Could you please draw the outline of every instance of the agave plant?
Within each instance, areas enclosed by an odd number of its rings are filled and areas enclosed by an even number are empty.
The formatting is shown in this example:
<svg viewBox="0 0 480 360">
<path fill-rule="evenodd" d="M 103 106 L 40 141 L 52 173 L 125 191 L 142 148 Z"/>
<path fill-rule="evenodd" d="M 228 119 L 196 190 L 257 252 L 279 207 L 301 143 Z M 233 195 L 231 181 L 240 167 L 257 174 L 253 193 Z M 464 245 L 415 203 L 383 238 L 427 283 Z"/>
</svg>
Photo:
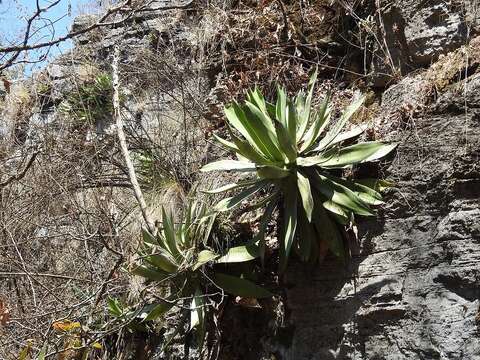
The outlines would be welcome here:
<svg viewBox="0 0 480 360">
<path fill-rule="evenodd" d="M 189 310 L 190 330 L 196 329 L 198 344 L 202 343 L 205 331 L 205 316 L 207 300 L 211 295 L 224 292 L 244 297 L 262 298 L 272 296 L 270 292 L 245 279 L 216 271 L 212 265 L 250 261 L 259 256 L 255 246 L 242 246 L 230 248 L 224 255 L 207 248 L 214 224 L 216 215 L 207 213 L 205 206 L 195 202 L 190 202 L 184 212 L 184 217 L 175 225 L 173 216 L 162 209 L 162 219 L 163 225 L 156 236 L 143 229 L 143 248 L 140 252 L 139 263 L 132 269 L 132 273 L 162 284 L 166 284 L 169 290 L 165 298 L 154 304 L 146 307 L 147 311 L 142 312 L 143 321 L 154 320 L 165 314 L 176 305 L 185 308 L 185 301 L 189 302 Z M 181 328 L 185 323 L 178 323 Z"/>
<path fill-rule="evenodd" d="M 60 104 L 59 111 L 66 114 L 71 115 L 75 119 L 81 123 L 94 124 L 99 121 L 110 118 L 113 110 L 112 106 L 112 96 L 113 86 L 111 77 L 107 74 L 100 74 L 92 81 L 81 84 L 79 88 L 68 95 L 66 99 Z"/>
<path fill-rule="evenodd" d="M 234 171 L 247 173 L 246 179 L 206 192 L 217 193 L 242 188 L 237 195 L 223 199 L 216 206 L 216 211 L 229 211 L 248 199 L 259 194 L 268 194 L 251 208 L 266 207 L 257 238 L 263 258 L 265 229 L 275 209 L 278 205 L 284 222 L 280 246 L 280 260 L 281 270 L 285 269 L 292 247 L 304 261 L 316 261 L 319 255 L 329 250 L 342 259 L 345 255 L 343 236 L 345 227 L 353 222 L 354 214 L 369 216 L 375 214 L 370 206 L 382 204 L 382 198 L 375 184 L 375 179 L 364 181 L 352 181 L 334 175 L 342 174 L 342 170 L 356 164 L 379 160 L 391 152 L 397 145 L 373 141 L 344 146 L 345 141 L 351 142 L 363 132 L 364 128 L 358 126 L 351 130 L 342 132 L 351 117 L 363 103 L 364 97 L 359 97 L 348 106 L 338 120 L 333 124 L 329 93 L 317 109 L 312 108 L 312 98 L 317 75 L 315 71 L 310 79 L 306 95 L 302 91 L 291 100 L 279 86 L 275 105 L 266 101 L 258 89 L 247 92 L 246 101 L 242 105 L 235 102 L 224 109 L 227 120 L 227 127 L 231 142 L 214 135 L 215 139 L 227 149 L 235 153 L 239 160 L 221 160 L 205 165 L 200 171 Z"/>
</svg>

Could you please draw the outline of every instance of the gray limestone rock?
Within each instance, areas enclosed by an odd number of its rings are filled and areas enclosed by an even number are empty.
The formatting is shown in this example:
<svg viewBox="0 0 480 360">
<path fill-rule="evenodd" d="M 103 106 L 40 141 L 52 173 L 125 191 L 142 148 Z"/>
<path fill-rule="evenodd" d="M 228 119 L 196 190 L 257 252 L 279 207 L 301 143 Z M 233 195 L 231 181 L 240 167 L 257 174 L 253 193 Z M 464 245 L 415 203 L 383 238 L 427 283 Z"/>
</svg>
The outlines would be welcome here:
<svg viewBox="0 0 480 360">
<path fill-rule="evenodd" d="M 73 22 L 70 32 L 70 33 L 74 33 L 82 30 L 93 24 L 97 21 L 98 17 L 98 16 L 94 15 L 84 14 L 76 17 Z M 75 36 L 75 41 L 80 44 L 88 43 L 91 39 L 91 34 L 85 33 L 87 34 L 82 34 L 76 37 Z"/>
<path fill-rule="evenodd" d="M 450 3 L 442 1 L 429 1 L 424 4 L 418 5 L 416 10 L 406 19 L 405 36 L 411 57 L 416 66 L 428 65 L 433 61 L 437 59 L 439 55 L 444 54 L 457 48 L 466 43 L 467 39 L 467 30 L 464 15 L 461 11 L 455 11 L 454 5 Z"/>
<path fill-rule="evenodd" d="M 387 196 L 387 202 L 377 219 L 359 221 L 361 248 L 348 267 L 336 263 L 333 259 L 314 271 L 297 265 L 289 271 L 288 305 L 291 311 L 291 322 L 295 327 L 293 342 L 285 359 L 306 360 L 351 359 L 361 360 L 384 359 L 480 359 L 480 346 L 478 325 L 480 298 L 480 173 L 480 119 L 474 111 L 460 113 L 445 105 L 440 113 L 428 113 L 415 121 L 414 128 L 398 133 L 395 140 L 400 143 L 397 156 L 388 169 L 387 176 L 398 184 Z M 467 105 L 473 107 L 479 105 L 473 92 L 472 98 L 466 97 Z M 450 95 L 450 102 L 465 100 L 457 95 Z M 469 79 L 473 88 L 477 77 Z"/>
<path fill-rule="evenodd" d="M 476 74 L 463 81 L 450 87 L 446 92 L 440 95 L 435 105 L 435 112 L 440 113 L 447 111 L 458 113 L 470 112 L 475 114 L 480 115 L 480 74 Z"/>
<path fill-rule="evenodd" d="M 381 7 L 378 11 L 377 24 L 378 32 L 377 39 L 382 39 L 381 43 L 376 43 L 371 66 L 375 73 L 372 85 L 382 87 L 388 84 L 398 74 L 404 75 L 416 69 L 428 66 L 442 55 L 454 50 L 467 42 L 470 33 L 468 23 L 473 21 L 467 15 L 472 13 L 466 12 L 464 8 L 450 1 L 433 0 L 422 2 L 415 0 L 398 0 L 391 2 L 380 2 Z"/>
</svg>

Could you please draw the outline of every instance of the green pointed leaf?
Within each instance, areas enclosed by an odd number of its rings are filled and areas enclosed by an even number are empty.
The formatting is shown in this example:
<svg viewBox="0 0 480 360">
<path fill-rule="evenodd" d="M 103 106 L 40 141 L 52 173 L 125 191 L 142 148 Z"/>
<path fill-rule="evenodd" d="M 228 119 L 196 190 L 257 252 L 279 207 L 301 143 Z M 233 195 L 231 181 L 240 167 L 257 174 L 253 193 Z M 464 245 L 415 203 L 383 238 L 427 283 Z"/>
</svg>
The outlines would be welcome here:
<svg viewBox="0 0 480 360">
<path fill-rule="evenodd" d="M 175 263 L 174 259 L 166 252 L 162 250 L 158 249 L 156 253 L 149 256 L 145 257 L 145 260 L 156 267 L 168 273 L 173 273 L 177 270 L 178 266 Z"/>
<path fill-rule="evenodd" d="M 283 272 L 286 268 L 290 251 L 294 241 L 296 232 L 297 222 L 297 189 L 296 184 L 288 184 L 284 192 L 284 217 L 283 238 L 283 242 L 281 243 L 280 262 L 280 272 Z"/>
<path fill-rule="evenodd" d="M 121 306 L 118 300 L 110 297 L 108 297 L 107 300 L 107 304 L 109 313 L 114 316 L 116 317 L 120 317 L 123 313 Z"/>
<path fill-rule="evenodd" d="M 248 280 L 229 275 L 224 274 L 220 273 L 215 273 L 214 278 L 214 282 L 218 287 L 222 289 L 227 293 L 243 297 L 257 298 L 264 298 L 274 296 L 269 291 L 259 286 Z"/>
<path fill-rule="evenodd" d="M 276 133 L 278 140 L 281 149 L 290 163 L 294 163 L 297 157 L 297 152 L 294 143 L 292 143 L 290 137 L 288 133 L 281 123 L 277 122 L 276 121 L 275 126 Z"/>
<path fill-rule="evenodd" d="M 190 330 L 196 327 L 202 328 L 204 319 L 204 300 L 202 292 L 197 288 L 193 297 L 190 307 Z"/>
<path fill-rule="evenodd" d="M 359 136 L 360 135 L 365 131 L 367 127 L 363 125 L 364 126 L 360 125 L 348 131 L 340 133 L 330 144 L 328 148 L 340 143 L 354 138 Z"/>
<path fill-rule="evenodd" d="M 326 134 L 324 138 L 320 141 L 319 145 L 313 151 L 321 151 L 326 148 L 330 146 L 330 145 L 335 139 L 355 112 L 361 107 L 364 102 L 365 98 L 366 97 L 362 96 L 351 103 L 346 109 L 337 123 L 333 126 L 331 128 Z"/>
<path fill-rule="evenodd" d="M 45 360 L 47 352 L 48 347 L 46 346 L 49 344 L 45 343 L 42 348 L 37 357 L 37 360 Z"/>
<path fill-rule="evenodd" d="M 313 207 L 314 205 L 309 179 L 302 174 L 299 170 L 297 173 L 297 186 L 300 193 L 304 210 L 308 220 L 308 222 L 311 222 L 312 216 Z"/>
<path fill-rule="evenodd" d="M 201 190 L 201 192 L 209 194 L 216 194 L 232 190 L 243 186 L 238 183 L 230 183 L 232 184 L 228 184 L 215 189 L 209 190 Z"/>
<path fill-rule="evenodd" d="M 354 191 L 359 197 L 359 198 L 367 204 L 369 205 L 376 206 L 384 204 L 384 202 L 380 199 L 378 199 L 373 196 L 367 192 L 365 191 Z M 356 189 L 360 189 L 362 188 L 358 185 L 354 188 Z M 364 187 L 367 189 L 369 188 Z"/>
<path fill-rule="evenodd" d="M 253 260 L 259 256 L 259 247 L 255 244 L 249 244 L 235 247 L 229 249 L 225 255 L 217 259 L 215 263 L 232 263 L 245 262 Z"/>
<path fill-rule="evenodd" d="M 374 206 L 383 204 L 382 197 L 380 193 L 360 183 L 355 182 L 346 180 L 330 175 L 325 175 L 328 179 L 335 182 L 348 188 L 352 191 L 364 202 L 369 205 L 374 205 Z"/>
<path fill-rule="evenodd" d="M 276 119 L 276 105 L 272 104 L 273 103 L 265 102 L 268 116 L 272 119 Z"/>
<path fill-rule="evenodd" d="M 269 160 L 252 146 L 247 140 L 244 140 L 235 135 L 233 131 L 227 123 L 227 129 L 235 145 L 239 150 L 239 152 L 237 152 L 237 156 L 241 154 L 241 156 L 256 164 L 268 165 L 273 162 Z"/>
<path fill-rule="evenodd" d="M 238 195 L 221 200 L 214 208 L 214 210 L 219 212 L 230 211 L 256 193 L 263 188 L 268 185 L 268 181 L 263 180 L 248 188 L 239 193 Z"/>
<path fill-rule="evenodd" d="M 320 163 L 324 161 L 324 159 L 320 156 L 311 156 L 309 157 L 298 157 L 297 160 L 297 165 L 301 167 L 311 167 L 316 166 Z"/>
<path fill-rule="evenodd" d="M 174 305 L 174 302 L 160 300 L 146 316 L 143 321 L 150 321 L 155 320 L 159 318 L 169 311 Z"/>
<path fill-rule="evenodd" d="M 31 350 L 32 344 L 32 340 L 27 340 L 27 344 L 20 352 L 18 356 L 18 360 L 27 360 L 27 359 L 29 356 Z"/>
<path fill-rule="evenodd" d="M 264 98 L 258 87 L 254 87 L 256 88 L 247 95 L 247 100 L 252 103 L 257 107 L 265 114 L 268 116 L 268 113 L 266 103 Z"/>
<path fill-rule="evenodd" d="M 323 101 L 317 114 L 314 118 L 314 121 L 310 128 L 307 132 L 304 137 L 304 141 L 300 149 L 300 153 L 308 152 L 317 141 L 319 137 L 323 131 L 330 122 L 330 111 L 329 107 L 330 99 L 330 93 L 327 94 Z"/>
<path fill-rule="evenodd" d="M 195 270 L 207 263 L 214 260 L 219 257 L 219 255 L 212 251 L 208 250 L 202 250 L 198 255 L 197 261 L 195 265 L 194 265 L 192 269 Z"/>
<path fill-rule="evenodd" d="M 239 105 L 234 103 L 234 104 L 227 108 L 225 108 L 225 113 L 230 124 L 238 130 L 256 150 L 269 159 L 274 160 L 283 160 L 274 156 L 281 154 L 276 154 L 274 145 L 271 141 L 271 136 L 275 136 L 265 127 L 265 124 L 262 120 L 263 118 L 258 119 L 257 115 L 261 116 L 265 114 L 253 106 L 257 111 L 255 114 L 250 113 L 247 116 L 244 110 Z M 248 103 L 247 104 L 246 110 L 249 110 Z M 273 123 L 272 125 L 272 133 L 273 131 Z"/>
<path fill-rule="evenodd" d="M 337 221 L 339 223 L 343 225 L 347 225 L 349 223 L 350 219 L 349 210 L 346 210 L 336 203 L 330 200 L 327 200 L 322 202 L 323 207 L 330 212 Z"/>
<path fill-rule="evenodd" d="M 386 144 L 379 142 L 365 142 L 338 149 L 333 148 L 325 152 L 320 156 L 318 165 L 324 168 L 342 168 L 356 164 L 377 160 L 383 158 L 396 148 L 397 144 Z"/>
<path fill-rule="evenodd" d="M 298 124 L 297 139 L 298 143 L 302 141 L 304 135 L 307 128 L 310 117 L 310 114 L 312 105 L 312 101 L 314 89 L 318 74 L 318 68 L 316 68 L 309 80 L 307 91 L 307 96 L 302 105 L 302 99 L 300 98 L 299 104 L 301 105 L 300 108 L 297 104 L 297 109 L 300 109 L 298 118 L 299 122 Z"/>
<path fill-rule="evenodd" d="M 213 135 L 214 139 L 221 144 L 226 148 L 233 152 L 238 153 L 240 152 L 240 150 L 235 144 L 224 139 L 214 134 Z"/>
<path fill-rule="evenodd" d="M 287 97 L 285 92 L 283 88 L 277 86 L 277 92 L 276 113 L 276 118 L 285 131 L 288 127 L 287 118 Z"/>
<path fill-rule="evenodd" d="M 377 192 L 382 192 L 387 189 L 395 186 L 394 182 L 382 179 L 372 178 L 367 178 L 365 179 L 359 179 L 355 180 L 357 184 L 360 184 L 369 188 Z"/>
<path fill-rule="evenodd" d="M 142 238 L 144 242 L 148 244 L 157 245 L 158 243 L 157 238 L 150 233 L 147 229 L 143 228 L 142 229 Z"/>
<path fill-rule="evenodd" d="M 164 271 L 157 269 L 153 269 L 148 267 L 142 266 L 138 266 L 131 271 L 132 274 L 146 278 L 150 280 L 157 281 L 162 281 L 171 276 L 170 274 Z"/>
<path fill-rule="evenodd" d="M 188 249 L 192 248 L 194 244 L 193 243 L 192 238 L 191 225 L 187 225 L 186 221 L 185 223 L 179 225 L 179 231 L 180 231 L 178 236 L 180 239 L 181 244 L 183 249 Z"/>
<path fill-rule="evenodd" d="M 226 116 L 228 121 L 235 129 L 239 131 L 242 136 L 258 151 L 261 153 L 263 152 L 258 147 L 256 141 L 256 137 L 253 133 L 253 137 L 251 134 L 252 130 L 248 125 L 249 125 L 244 112 L 240 106 L 236 103 L 231 104 L 233 105 L 224 108 L 224 112 Z"/>
<path fill-rule="evenodd" d="M 328 245 L 331 252 L 342 260 L 345 259 L 345 250 L 342 236 L 341 236 L 336 225 L 329 217 L 325 210 L 321 206 L 315 206 L 313 221 L 318 234 Z M 321 199 L 317 198 L 315 200 L 318 205 L 321 203 Z"/>
<path fill-rule="evenodd" d="M 256 166 L 254 163 L 242 161 L 232 160 L 221 160 L 214 162 L 210 163 L 204 166 L 200 170 L 201 172 L 218 171 L 256 171 Z"/>
<path fill-rule="evenodd" d="M 304 93 L 305 92 L 301 91 L 295 96 L 294 100 L 294 104 L 297 110 L 298 115 L 297 128 L 297 132 L 296 139 L 297 143 L 299 143 L 303 137 L 304 134 L 308 126 L 308 119 L 306 119 L 305 114 L 304 116 L 306 98 Z"/>
<path fill-rule="evenodd" d="M 235 155 L 237 160 L 239 161 L 246 162 L 252 162 L 256 163 L 256 161 L 254 161 L 244 156 L 241 152 L 237 152 Z"/>
<path fill-rule="evenodd" d="M 295 149 L 295 153 L 296 153 L 296 149 L 297 141 L 296 143 L 297 121 L 297 115 L 295 107 L 291 100 L 287 100 L 287 111 L 288 109 L 287 116 L 287 130 L 289 137 L 290 141 L 293 145 Z"/>
<path fill-rule="evenodd" d="M 187 228 L 185 224 L 186 223 L 179 223 L 177 227 L 177 236 L 176 234 L 179 244 L 179 248 L 186 249 L 184 248 L 188 248 L 191 246 L 187 246 L 188 241 L 189 243 L 188 235 L 186 230 Z"/>
<path fill-rule="evenodd" d="M 374 214 L 371 210 L 354 192 L 342 185 L 329 180 L 329 179 L 315 171 L 312 171 L 312 184 L 316 189 L 318 191 L 329 200 L 353 211 L 354 213 L 365 216 L 371 216 Z"/>
<path fill-rule="evenodd" d="M 177 241 L 175 234 L 174 222 L 172 214 L 167 214 L 164 207 L 162 207 L 162 217 L 163 233 L 170 253 L 174 259 L 178 259 L 180 257 L 180 253 L 178 248 Z"/>
<path fill-rule="evenodd" d="M 196 336 L 198 348 L 201 353 L 205 337 L 205 297 L 199 288 L 197 288 L 190 307 L 190 330 L 197 328 Z"/>
<path fill-rule="evenodd" d="M 197 201 L 189 201 L 187 204 L 187 208 L 185 213 L 184 224 L 186 228 L 189 228 L 195 215 L 198 203 Z"/>
<path fill-rule="evenodd" d="M 211 194 L 216 194 L 232 190 L 238 188 L 240 188 L 252 185 L 257 183 L 262 180 L 254 179 L 253 180 L 243 181 L 235 183 L 228 184 L 212 190 L 200 190 L 204 193 Z"/>
<path fill-rule="evenodd" d="M 263 154 L 269 159 L 280 161 L 284 160 L 284 157 L 280 150 L 280 146 L 277 140 L 274 126 L 270 118 L 258 108 L 253 104 L 247 101 L 245 104 L 250 112 L 251 117 L 247 117 L 247 119 L 256 130 L 258 136 L 257 137 L 258 141 L 262 144 L 257 144 L 262 151 Z"/>
<path fill-rule="evenodd" d="M 202 227 L 203 231 L 204 231 L 203 236 L 200 236 L 200 238 L 203 238 L 203 244 L 205 245 L 207 244 L 210 237 L 211 232 L 215 223 L 216 217 L 217 217 L 217 213 L 214 213 L 210 215 L 205 217 L 204 218 L 208 219 L 205 227 Z"/>
<path fill-rule="evenodd" d="M 292 173 L 287 169 L 274 166 L 262 166 L 257 168 L 257 175 L 262 179 L 279 179 L 287 177 L 291 175 Z"/>
</svg>

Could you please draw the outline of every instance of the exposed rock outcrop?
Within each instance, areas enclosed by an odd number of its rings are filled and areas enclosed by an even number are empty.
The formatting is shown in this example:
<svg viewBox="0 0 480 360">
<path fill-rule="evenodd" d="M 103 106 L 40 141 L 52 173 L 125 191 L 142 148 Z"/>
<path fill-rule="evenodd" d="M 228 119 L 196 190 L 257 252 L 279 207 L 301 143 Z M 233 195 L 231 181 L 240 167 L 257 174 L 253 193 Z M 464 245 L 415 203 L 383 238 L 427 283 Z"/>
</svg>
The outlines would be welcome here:
<svg viewBox="0 0 480 360">
<path fill-rule="evenodd" d="M 384 95 L 384 111 L 403 106 L 408 99 L 426 105 L 423 114 L 411 117 L 403 129 L 397 128 L 392 138 L 400 143 L 396 157 L 385 174 L 397 184 L 387 199 L 387 205 L 380 211 L 378 219 L 360 221 L 360 248 L 347 269 L 332 261 L 308 275 L 306 269 L 296 268 L 289 277 L 288 304 L 292 312 L 291 321 L 295 328 L 293 344 L 287 353 L 286 359 L 480 359 L 479 325 L 480 285 L 480 208 L 480 99 L 478 95 L 479 78 L 477 73 L 460 83 L 462 91 L 455 91 L 456 84 L 429 104 L 418 90 L 426 84 L 422 75 L 403 80 Z"/>
<path fill-rule="evenodd" d="M 438 1 L 397 0 L 392 2 L 378 1 L 376 18 L 378 31 L 376 49 L 373 57 L 372 66 L 376 73 L 373 75 L 374 85 L 382 87 L 400 75 L 404 75 L 416 69 L 427 67 L 439 57 L 464 45 L 472 34 L 478 31 L 479 21 L 478 4 L 458 3 L 454 1 Z"/>
</svg>

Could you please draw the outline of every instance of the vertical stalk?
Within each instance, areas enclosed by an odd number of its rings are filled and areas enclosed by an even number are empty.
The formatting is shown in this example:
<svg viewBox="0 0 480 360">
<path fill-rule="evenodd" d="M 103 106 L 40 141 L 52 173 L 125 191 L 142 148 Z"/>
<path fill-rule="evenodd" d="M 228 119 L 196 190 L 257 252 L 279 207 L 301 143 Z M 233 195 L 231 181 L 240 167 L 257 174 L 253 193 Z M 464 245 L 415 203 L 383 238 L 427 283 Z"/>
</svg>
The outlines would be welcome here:
<svg viewBox="0 0 480 360">
<path fill-rule="evenodd" d="M 146 203 L 139 185 L 135 171 L 129 152 L 125 134 L 123 129 L 124 125 L 121 112 L 120 103 L 120 83 L 118 67 L 119 67 L 120 50 L 118 45 L 115 45 L 112 67 L 113 93 L 113 103 L 114 115 L 121 152 L 124 158 L 128 172 L 129 179 L 134 191 L 136 199 L 140 207 L 143 218 L 149 231 L 153 234 L 155 233 L 155 227 L 153 222 L 149 218 Z"/>
</svg>

